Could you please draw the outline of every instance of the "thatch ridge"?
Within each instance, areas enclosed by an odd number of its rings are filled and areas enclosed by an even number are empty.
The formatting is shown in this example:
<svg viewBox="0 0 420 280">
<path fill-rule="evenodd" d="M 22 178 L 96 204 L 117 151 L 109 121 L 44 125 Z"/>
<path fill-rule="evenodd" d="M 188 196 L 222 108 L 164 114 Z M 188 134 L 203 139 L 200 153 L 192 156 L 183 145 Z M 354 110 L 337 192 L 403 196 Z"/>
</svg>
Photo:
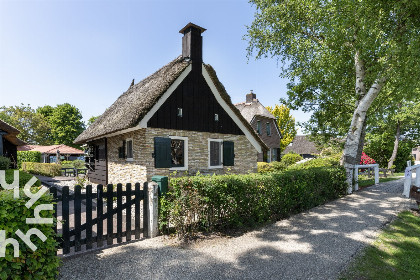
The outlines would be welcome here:
<svg viewBox="0 0 420 280">
<path fill-rule="evenodd" d="M 5 140 L 6 139 L 13 144 L 17 146 L 27 145 L 26 144 L 26 142 L 25 142 L 20 139 L 16 137 L 20 132 L 18 129 L 11 125 L 1 120 L 0 121 L 0 130 L 2 130 L 8 133 L 9 134 L 4 135 Z"/>
<path fill-rule="evenodd" d="M 184 60 L 180 56 L 175 59 L 154 73 L 138 83 L 130 87 L 93 123 L 82 133 L 75 139 L 74 144 L 80 144 L 86 142 L 95 138 L 136 126 L 140 121 L 167 90 L 187 67 L 190 64 Z"/>
<path fill-rule="evenodd" d="M 209 75 L 221 96 L 226 102 L 228 105 L 237 116 L 239 119 L 244 125 L 251 133 L 256 140 L 258 141 L 261 146 L 263 150 L 268 150 L 267 146 L 256 133 L 248 121 L 243 117 L 241 113 L 235 106 L 232 102 L 231 99 L 224 86 L 220 81 L 217 76 L 216 72 L 211 65 L 207 64 L 204 64 L 204 66 Z"/>
</svg>

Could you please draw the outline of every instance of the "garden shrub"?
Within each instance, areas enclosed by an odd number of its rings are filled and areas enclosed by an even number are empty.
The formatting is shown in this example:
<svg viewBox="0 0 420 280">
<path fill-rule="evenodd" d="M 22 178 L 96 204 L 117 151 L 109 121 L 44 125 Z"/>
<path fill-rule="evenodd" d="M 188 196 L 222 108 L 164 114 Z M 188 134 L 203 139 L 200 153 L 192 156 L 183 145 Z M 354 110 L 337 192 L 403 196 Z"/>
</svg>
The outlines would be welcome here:
<svg viewBox="0 0 420 280">
<path fill-rule="evenodd" d="M 262 173 L 260 174 L 271 172 L 273 171 L 269 163 L 265 162 L 259 162 L 258 161 L 257 166 L 258 173 Z"/>
<path fill-rule="evenodd" d="M 287 165 L 283 162 L 279 162 L 275 161 L 270 163 L 262 162 L 257 162 L 258 168 L 257 167 L 258 173 L 262 174 L 272 172 L 278 172 L 286 169 L 287 167 Z"/>
<path fill-rule="evenodd" d="M 61 164 L 62 167 L 70 168 L 74 167 L 72 168 L 80 169 L 85 167 L 85 161 L 81 160 L 75 160 L 73 161 L 62 161 Z"/>
<path fill-rule="evenodd" d="M 19 257 L 15 258 L 13 254 L 13 245 L 7 245 L 6 250 L 5 257 L 0 257 L 0 279 L 37 279 L 44 280 L 57 278 L 60 261 L 56 254 L 58 244 L 56 240 L 56 235 L 54 231 L 54 225 L 50 224 L 26 224 L 26 218 L 34 218 L 34 210 L 37 205 L 53 203 L 51 195 L 44 195 L 29 209 L 24 205 L 29 199 L 24 194 L 22 189 L 20 193 L 20 198 L 14 199 L 13 194 L 13 190 L 4 190 L 0 192 L 0 220 L 1 230 L 6 230 L 6 238 L 13 238 L 17 240 L 19 244 Z M 16 230 L 21 230 L 25 235 L 31 228 L 36 228 L 42 232 L 47 238 L 44 242 L 36 236 L 32 235 L 31 240 L 37 248 L 36 251 L 32 251 L 16 234 Z M 44 210 L 39 213 L 44 218 L 53 218 L 53 211 L 48 211 Z"/>
<path fill-rule="evenodd" d="M 10 159 L 6 157 L 0 156 L 0 170 L 5 170 L 9 169 L 11 164 L 11 160 Z"/>
<path fill-rule="evenodd" d="M 339 167 L 340 165 L 340 156 L 334 155 L 333 156 L 316 158 L 307 161 L 302 163 L 292 165 L 292 166 L 288 167 L 288 170 L 295 170 L 311 168 L 320 167 Z"/>
<path fill-rule="evenodd" d="M 22 163 L 22 170 L 32 174 L 34 174 L 52 177 L 61 175 L 61 166 L 60 164 L 50 163 L 39 163 L 29 162 L 26 162 Z"/>
<path fill-rule="evenodd" d="M 25 184 L 34 176 L 32 175 L 22 171 L 19 171 L 19 186 L 25 186 Z M 6 183 L 10 184 L 13 183 L 14 177 L 14 172 L 15 170 L 10 169 L 5 171 Z M 41 186 L 41 182 L 38 179 L 34 185 L 35 186 Z M 3 189 L 0 183 L 0 191 L 4 190 Z"/>
<path fill-rule="evenodd" d="M 371 158 L 364 152 L 362 152 L 361 159 L 359 164 L 362 165 L 375 164 L 376 162 L 375 160 Z"/>
<path fill-rule="evenodd" d="M 289 170 L 277 173 L 237 175 L 199 176 L 171 178 L 168 194 L 160 198 L 159 223 L 161 231 L 168 231 L 173 230 L 180 235 L 184 236 L 196 233 L 201 230 L 222 230 L 249 227 L 277 220 L 324 203 L 336 198 L 345 193 L 346 187 L 346 177 L 344 167 L 322 167 L 297 170 Z"/>
<path fill-rule="evenodd" d="M 38 162 L 38 164 L 41 160 L 41 152 L 37 151 L 18 151 L 17 154 L 17 160 L 18 168 L 21 169 L 22 163 L 25 162 Z"/>
<path fill-rule="evenodd" d="M 294 153 L 289 153 L 282 156 L 281 162 L 287 166 L 289 166 L 296 163 L 297 162 L 303 160 L 303 157 L 298 154 Z"/>
</svg>

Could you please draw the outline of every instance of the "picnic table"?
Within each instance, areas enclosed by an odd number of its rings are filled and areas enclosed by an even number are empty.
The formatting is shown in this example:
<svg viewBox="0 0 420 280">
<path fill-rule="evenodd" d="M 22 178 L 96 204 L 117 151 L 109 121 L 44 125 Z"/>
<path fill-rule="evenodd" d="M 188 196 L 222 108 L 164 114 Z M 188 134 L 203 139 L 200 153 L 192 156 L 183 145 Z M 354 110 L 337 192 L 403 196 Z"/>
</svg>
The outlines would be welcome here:
<svg viewBox="0 0 420 280">
<path fill-rule="evenodd" d="M 86 174 L 87 168 L 77 168 L 79 169 L 72 167 L 66 167 L 61 169 L 64 176 L 72 176 L 74 177 L 79 175 L 80 174 Z"/>
</svg>

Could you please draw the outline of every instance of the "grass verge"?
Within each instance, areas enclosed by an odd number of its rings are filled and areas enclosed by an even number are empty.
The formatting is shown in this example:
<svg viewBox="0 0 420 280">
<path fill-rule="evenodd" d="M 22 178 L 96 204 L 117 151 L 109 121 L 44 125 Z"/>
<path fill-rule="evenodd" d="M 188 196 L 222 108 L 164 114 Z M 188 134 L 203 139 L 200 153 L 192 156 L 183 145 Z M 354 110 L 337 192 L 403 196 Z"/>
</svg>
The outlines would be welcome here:
<svg viewBox="0 0 420 280">
<path fill-rule="evenodd" d="M 372 245 L 365 249 L 365 251 L 358 257 L 354 261 L 346 271 L 342 275 L 339 279 L 343 280 L 382 279 L 380 280 L 408 279 L 420 279 L 420 216 L 418 212 L 404 211 L 399 214 L 397 219 L 389 225 Z"/>
<path fill-rule="evenodd" d="M 361 188 L 371 186 L 375 184 L 374 180 L 374 176 L 373 178 L 367 178 L 367 176 L 363 175 L 361 175 L 360 174 L 358 184 L 359 182 L 359 188 Z M 404 173 L 394 173 L 394 175 L 393 176 L 389 175 L 388 176 L 387 178 L 381 177 L 379 178 L 379 182 L 381 183 L 389 181 L 397 180 L 403 177 L 404 175 Z"/>
</svg>

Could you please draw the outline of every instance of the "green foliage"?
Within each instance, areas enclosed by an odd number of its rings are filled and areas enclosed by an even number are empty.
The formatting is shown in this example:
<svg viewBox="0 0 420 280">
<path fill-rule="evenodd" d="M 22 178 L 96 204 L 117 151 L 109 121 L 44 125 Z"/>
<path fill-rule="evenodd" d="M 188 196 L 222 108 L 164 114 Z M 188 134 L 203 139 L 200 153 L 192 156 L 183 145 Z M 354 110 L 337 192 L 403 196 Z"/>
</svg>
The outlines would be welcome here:
<svg viewBox="0 0 420 280">
<path fill-rule="evenodd" d="M 72 167 L 78 169 L 84 168 L 85 166 L 85 161 L 81 160 L 75 160 L 73 161 L 62 161 L 61 163 L 62 167 L 70 168 Z"/>
<path fill-rule="evenodd" d="M 51 114 L 48 118 L 51 128 L 51 134 L 55 144 L 63 144 L 71 146 L 75 146 L 73 143 L 74 140 L 85 128 L 84 124 L 82 120 L 82 115 L 78 108 L 68 103 L 64 103 L 66 104 L 57 105 L 53 110 Z"/>
<path fill-rule="evenodd" d="M 259 162 L 258 161 L 257 166 L 258 173 L 262 174 L 265 173 L 272 172 L 272 169 L 269 163 L 265 162 Z"/>
<path fill-rule="evenodd" d="M 58 268 L 60 264 L 60 260 L 56 255 L 58 244 L 54 230 L 53 224 L 26 224 L 26 218 L 34 218 L 34 208 L 41 204 L 52 204 L 52 197 L 49 195 L 44 195 L 28 210 L 24 204 L 29 200 L 21 190 L 20 194 L 20 199 L 13 199 L 13 190 L 0 191 L 0 225 L 2 225 L 2 230 L 6 230 L 6 238 L 15 238 L 19 243 L 19 258 L 13 257 L 13 246 L 7 245 L 6 254 L 4 258 L 0 258 L 0 279 L 11 279 L 15 280 L 26 279 L 35 279 L 44 280 L 55 279 L 58 274 Z M 32 237 L 31 240 L 38 249 L 34 252 L 14 233 L 20 229 L 25 235 L 31 228 L 36 228 L 42 232 L 47 238 L 44 242 L 37 237 Z M 41 211 L 40 214 L 42 218 L 54 218 L 53 211 Z"/>
<path fill-rule="evenodd" d="M 33 176 L 33 175 L 30 174 L 19 170 L 19 186 L 23 187 L 27 183 L 28 183 Z M 16 170 L 8 169 L 10 170 L 6 170 L 5 175 L 6 179 L 6 183 L 10 184 L 13 183 L 14 179 L 14 171 Z M 39 180 L 37 180 L 35 184 L 33 185 L 38 187 L 41 186 L 41 181 Z M 0 183 L 0 188 L 2 187 Z M 3 190 L 1 189 L 0 189 L 1 192 Z"/>
<path fill-rule="evenodd" d="M 2 156 L 0 156 L 0 170 L 6 170 L 10 168 L 11 164 L 11 160 L 9 158 Z"/>
<path fill-rule="evenodd" d="M 290 170 L 298 170 L 311 168 L 324 167 L 339 167 L 340 165 L 340 156 L 336 155 L 327 157 L 321 157 L 312 159 L 302 163 L 292 165 L 287 169 Z"/>
<path fill-rule="evenodd" d="M 294 153 L 289 153 L 284 155 L 283 154 L 281 161 L 283 163 L 287 166 L 289 166 L 296 163 L 297 162 L 304 159 L 303 158 L 303 157 L 298 154 Z"/>
<path fill-rule="evenodd" d="M 61 175 L 61 168 L 62 168 L 60 164 L 50 163 L 39 163 L 29 162 L 26 162 L 22 163 L 22 170 L 32 174 L 34 174 L 46 176 L 53 177 Z"/>
<path fill-rule="evenodd" d="M 275 161 L 270 163 L 262 162 L 258 162 L 257 165 L 258 165 L 257 167 L 258 173 L 262 174 L 272 172 L 278 172 L 286 169 L 287 167 L 287 165 L 283 162 L 279 162 Z"/>
<path fill-rule="evenodd" d="M 38 151 L 17 151 L 17 154 L 18 168 L 21 169 L 21 166 L 23 162 L 40 162 L 41 160 L 41 153 Z"/>
<path fill-rule="evenodd" d="M 89 118 L 87 124 L 87 126 L 89 126 L 96 121 L 97 118 L 98 120 L 99 116 L 93 116 Z"/>
<path fill-rule="evenodd" d="M 346 186 L 345 179 L 345 170 L 341 167 L 326 167 L 322 168 L 310 168 L 302 170 L 293 170 L 277 173 L 237 175 L 201 176 L 174 178 L 170 179 L 169 191 L 166 196 L 160 198 L 159 223 L 161 230 L 168 230 L 172 228 L 180 235 L 184 236 L 196 233 L 200 230 L 217 230 L 234 229 L 253 226 L 280 219 L 292 214 L 308 209 L 340 196 L 345 193 Z"/>
<path fill-rule="evenodd" d="M 266 109 L 276 117 L 277 122 L 282 138 L 280 141 L 280 152 L 284 151 L 284 150 L 293 140 L 297 133 L 295 125 L 295 119 L 290 113 L 290 109 L 284 105 L 279 105 L 275 104 L 274 110 L 271 106 Z"/>
</svg>

